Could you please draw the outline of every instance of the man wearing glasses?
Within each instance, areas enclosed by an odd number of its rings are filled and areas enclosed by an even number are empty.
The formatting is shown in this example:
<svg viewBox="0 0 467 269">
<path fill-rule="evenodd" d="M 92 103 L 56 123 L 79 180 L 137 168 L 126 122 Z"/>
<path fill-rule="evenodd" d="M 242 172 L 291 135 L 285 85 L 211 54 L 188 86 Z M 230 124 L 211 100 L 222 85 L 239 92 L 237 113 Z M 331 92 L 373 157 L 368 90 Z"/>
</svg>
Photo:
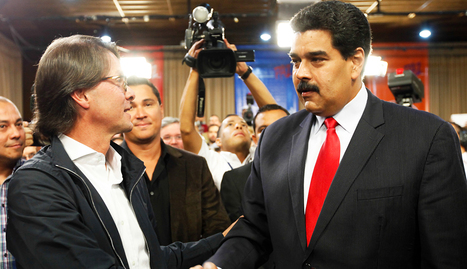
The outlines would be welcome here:
<svg viewBox="0 0 467 269">
<path fill-rule="evenodd" d="M 9 217 L 7 241 L 11 253 L 16 257 L 19 268 L 185 268 L 210 256 L 215 250 L 210 246 L 216 246 L 223 237 L 221 234 L 189 244 L 175 243 L 165 247 L 160 246 L 154 229 L 155 223 L 147 188 L 143 178 L 145 167 L 141 161 L 110 141 L 115 134 L 130 131 L 133 127 L 129 111 L 131 107 L 130 103 L 135 97 L 134 92 L 127 86 L 120 67 L 118 52 L 114 43 L 105 43 L 95 37 L 77 35 L 69 37 L 57 39 L 46 50 L 39 63 L 35 81 L 35 92 L 36 96 L 35 111 L 36 131 L 51 143 L 16 172 L 11 180 L 8 196 Z"/>
</svg>

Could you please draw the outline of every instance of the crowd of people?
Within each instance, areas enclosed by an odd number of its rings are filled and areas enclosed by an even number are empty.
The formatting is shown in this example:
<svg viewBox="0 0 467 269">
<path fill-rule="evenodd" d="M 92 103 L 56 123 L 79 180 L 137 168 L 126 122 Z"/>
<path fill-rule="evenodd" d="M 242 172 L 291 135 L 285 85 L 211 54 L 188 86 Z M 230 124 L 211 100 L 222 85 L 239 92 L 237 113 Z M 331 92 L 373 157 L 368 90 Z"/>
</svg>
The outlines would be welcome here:
<svg viewBox="0 0 467 269">
<path fill-rule="evenodd" d="M 230 114 L 221 120 L 217 115 L 212 115 L 202 129 L 196 116 L 199 73 L 192 66 L 181 98 L 178 117 L 166 117 L 158 89 L 148 79 L 123 76 L 116 44 L 95 37 L 80 35 L 58 38 L 50 44 L 39 62 L 34 85 L 35 102 L 33 124 L 24 122 L 16 106 L 5 97 L 0 97 L 0 175 L 2 208 L 1 221 L 1 268 L 210 268 L 467 268 L 467 183 L 462 159 L 467 145 L 467 131 L 450 124 L 431 114 L 380 100 L 367 90 L 363 82 L 364 65 L 371 50 L 371 31 L 365 15 L 355 6 L 339 1 L 322 1 L 304 8 L 292 18 L 291 24 L 295 34 L 289 55 L 292 63 L 294 87 L 305 109 L 291 115 L 277 103 L 266 87 L 245 62 L 238 62 L 236 71 L 250 91 L 259 108 L 252 122 L 252 130 L 241 116 Z M 201 39 L 190 48 L 187 55 L 195 60 L 204 46 Z M 46 145 L 36 146 L 34 137 L 39 137 Z M 236 51 L 235 45 L 225 40 L 227 47 Z"/>
</svg>

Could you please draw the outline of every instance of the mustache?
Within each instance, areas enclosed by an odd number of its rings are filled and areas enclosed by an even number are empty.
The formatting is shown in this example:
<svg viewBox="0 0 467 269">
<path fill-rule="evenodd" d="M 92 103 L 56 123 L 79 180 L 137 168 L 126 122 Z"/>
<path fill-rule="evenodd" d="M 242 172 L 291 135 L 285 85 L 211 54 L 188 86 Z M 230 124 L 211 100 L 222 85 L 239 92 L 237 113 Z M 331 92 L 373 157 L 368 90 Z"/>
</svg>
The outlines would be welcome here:
<svg viewBox="0 0 467 269">
<path fill-rule="evenodd" d="M 320 93 L 320 90 L 318 86 L 314 84 L 310 84 L 304 81 L 300 81 L 297 87 L 297 90 L 299 93 L 307 91 L 311 91 L 315 92 Z"/>
</svg>

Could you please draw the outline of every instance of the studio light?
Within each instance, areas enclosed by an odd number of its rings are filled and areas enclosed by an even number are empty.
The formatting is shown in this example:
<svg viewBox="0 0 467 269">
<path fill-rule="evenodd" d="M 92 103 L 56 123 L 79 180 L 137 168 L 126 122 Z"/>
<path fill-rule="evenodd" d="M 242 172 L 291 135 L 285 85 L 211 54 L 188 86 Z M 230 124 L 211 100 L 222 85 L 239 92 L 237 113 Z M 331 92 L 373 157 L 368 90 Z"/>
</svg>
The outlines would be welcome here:
<svg viewBox="0 0 467 269">
<path fill-rule="evenodd" d="M 381 60 L 382 58 L 378 56 L 369 56 L 365 65 L 364 77 L 365 76 L 378 76 L 383 77 L 386 75 L 388 64 L 386 61 Z"/>
<path fill-rule="evenodd" d="M 152 77 L 152 67 L 150 63 L 148 63 L 145 57 L 121 57 L 120 61 L 122 69 L 123 72 L 125 76 L 129 77 L 130 76 L 134 76 L 141 77 L 149 79 Z"/>
<path fill-rule="evenodd" d="M 269 41 L 271 39 L 271 35 L 269 33 L 265 32 L 266 33 L 261 34 L 260 38 L 264 41 Z"/>
<path fill-rule="evenodd" d="M 109 35 L 105 34 L 102 36 L 101 35 L 101 40 L 104 42 L 111 42 L 111 37 Z"/>
<path fill-rule="evenodd" d="M 429 38 L 431 35 L 431 28 L 428 22 L 424 22 L 422 25 L 421 31 L 419 32 L 419 36 L 425 39 Z"/>
<path fill-rule="evenodd" d="M 290 24 L 289 20 L 284 20 L 282 21 L 277 21 L 276 24 L 276 29 L 277 43 L 279 47 L 291 47 L 291 43 L 293 39 L 293 31 L 290 25 Z"/>
<path fill-rule="evenodd" d="M 431 36 L 431 31 L 428 29 L 422 29 L 419 34 L 420 36 L 421 37 L 426 39 L 427 38 Z"/>
</svg>

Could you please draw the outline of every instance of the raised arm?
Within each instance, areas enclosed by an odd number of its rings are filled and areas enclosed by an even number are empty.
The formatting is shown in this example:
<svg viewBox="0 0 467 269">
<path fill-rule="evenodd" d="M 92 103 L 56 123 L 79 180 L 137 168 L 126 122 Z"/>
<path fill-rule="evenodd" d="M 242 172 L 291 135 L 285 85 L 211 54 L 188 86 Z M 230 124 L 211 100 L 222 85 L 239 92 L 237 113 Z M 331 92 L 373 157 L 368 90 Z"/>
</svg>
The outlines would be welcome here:
<svg viewBox="0 0 467 269">
<path fill-rule="evenodd" d="M 245 85 L 247 86 L 251 93 L 259 108 L 268 104 L 277 104 L 275 100 L 267 88 L 261 80 L 252 72 L 244 81 Z M 237 62 L 236 72 L 240 77 L 248 71 L 248 65 L 244 62 Z M 235 51 L 238 50 L 234 44 L 230 44 L 225 38 L 224 40 L 227 46 L 228 47 Z"/>
<path fill-rule="evenodd" d="M 192 67 L 183 92 L 180 104 L 180 128 L 183 142 L 184 146 L 184 149 L 197 155 L 201 148 L 203 142 L 201 137 L 198 133 L 195 123 L 197 100 L 198 86 L 199 78 L 199 74 L 196 69 L 193 68 Z M 188 53 L 193 57 L 197 58 L 197 55 L 201 49 L 200 48 L 203 41 L 202 39 L 194 44 Z"/>
</svg>

